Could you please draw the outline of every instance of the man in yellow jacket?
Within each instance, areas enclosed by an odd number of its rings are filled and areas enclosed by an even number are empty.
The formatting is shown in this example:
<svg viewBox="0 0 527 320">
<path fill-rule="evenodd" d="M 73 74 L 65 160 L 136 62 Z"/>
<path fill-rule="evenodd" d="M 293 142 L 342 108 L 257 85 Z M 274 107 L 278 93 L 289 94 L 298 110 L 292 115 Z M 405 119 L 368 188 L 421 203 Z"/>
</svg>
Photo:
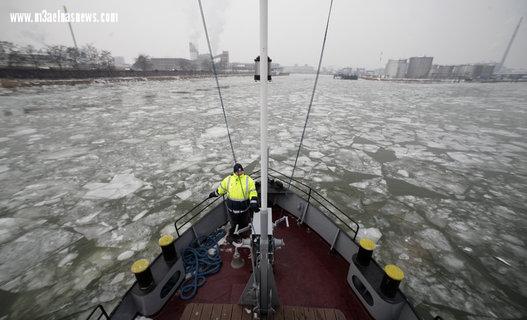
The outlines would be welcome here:
<svg viewBox="0 0 527 320">
<path fill-rule="evenodd" d="M 254 180 L 249 176 L 245 174 L 242 165 L 238 163 L 236 163 L 233 168 L 233 174 L 228 176 L 222 180 L 217 190 L 210 193 L 209 198 L 226 195 L 226 202 L 229 214 L 230 226 L 226 241 L 230 242 L 240 237 L 234 234 L 237 224 L 238 226 L 238 230 L 244 228 L 249 224 L 251 217 L 251 213 L 259 211 L 258 202 L 258 195 Z"/>
</svg>

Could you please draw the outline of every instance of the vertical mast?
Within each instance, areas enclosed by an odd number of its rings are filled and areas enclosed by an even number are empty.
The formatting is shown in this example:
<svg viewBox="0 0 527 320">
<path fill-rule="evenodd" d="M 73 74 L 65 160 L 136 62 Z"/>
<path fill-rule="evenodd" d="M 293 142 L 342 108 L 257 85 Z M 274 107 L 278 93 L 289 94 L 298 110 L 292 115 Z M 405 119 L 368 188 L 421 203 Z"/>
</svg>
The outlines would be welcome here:
<svg viewBox="0 0 527 320">
<path fill-rule="evenodd" d="M 260 0 L 260 82 L 261 86 L 260 91 L 261 102 L 260 113 L 260 137 L 261 143 L 260 147 L 261 159 L 261 210 L 263 214 L 267 213 L 267 193 L 268 189 L 267 180 L 268 175 L 267 128 L 267 105 L 268 83 L 268 49 L 267 45 L 268 35 L 268 0 Z"/>
<path fill-rule="evenodd" d="M 253 219 L 253 224 L 254 230 L 250 241 L 253 265 L 253 272 L 240 299 L 240 304 L 245 305 L 251 305 L 255 307 L 255 311 L 261 315 L 266 315 L 274 312 L 274 307 L 279 305 L 277 290 L 274 278 L 272 265 L 269 260 L 275 246 L 279 246 L 273 237 L 273 225 L 271 219 L 271 208 L 267 208 L 268 194 L 268 157 L 267 124 L 268 66 L 268 0 L 259 0 L 260 42 L 260 59 L 259 63 L 260 75 L 260 96 L 261 100 L 260 117 L 260 142 L 261 164 L 261 205 L 260 212 L 255 213 Z M 267 319 L 265 316 L 261 319 Z"/>
<path fill-rule="evenodd" d="M 271 220 L 272 209 L 267 207 L 268 195 L 268 157 L 267 124 L 268 66 L 268 0 L 259 0 L 260 38 L 260 96 L 261 100 L 260 117 L 260 137 L 261 167 L 261 205 L 260 212 L 255 213 L 253 219 L 253 235 L 248 243 L 251 247 L 253 266 L 253 272 L 240 299 L 240 304 L 255 306 L 254 311 L 263 316 L 262 319 L 267 319 L 265 315 L 273 313 L 279 302 L 276 285 L 274 280 L 273 269 L 270 258 L 276 246 L 281 246 L 280 242 L 273 238 L 273 224 Z"/>
<path fill-rule="evenodd" d="M 261 88 L 260 93 L 261 97 L 260 122 L 260 128 L 261 144 L 260 148 L 261 156 L 261 199 L 260 222 L 261 229 L 260 242 L 260 258 L 261 256 L 259 275 L 260 284 L 259 289 L 259 314 L 267 314 L 270 310 L 272 285 L 269 282 L 269 276 L 272 278 L 269 274 L 270 268 L 268 260 L 269 237 L 268 229 L 273 227 L 268 225 L 268 211 L 267 207 L 268 187 L 268 169 L 267 124 L 267 105 L 268 83 L 268 50 L 267 46 L 268 34 L 268 0 L 260 0 L 260 78 Z"/>
</svg>

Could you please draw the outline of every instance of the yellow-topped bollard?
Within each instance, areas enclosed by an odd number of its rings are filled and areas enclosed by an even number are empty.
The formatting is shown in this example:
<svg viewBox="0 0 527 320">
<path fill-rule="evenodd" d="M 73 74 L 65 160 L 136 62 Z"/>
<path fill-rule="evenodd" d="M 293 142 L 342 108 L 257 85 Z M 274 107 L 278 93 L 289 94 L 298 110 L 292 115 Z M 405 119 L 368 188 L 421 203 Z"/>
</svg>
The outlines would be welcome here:
<svg viewBox="0 0 527 320">
<path fill-rule="evenodd" d="M 174 237 L 170 235 L 164 235 L 160 237 L 159 242 L 165 262 L 170 265 L 174 263 L 177 259 L 177 254 L 174 242 Z"/>
<path fill-rule="evenodd" d="M 396 281 L 402 281 L 404 277 L 404 274 L 402 270 L 397 266 L 392 264 L 388 265 L 386 265 L 384 269 L 386 274 L 392 279 Z"/>
<path fill-rule="evenodd" d="M 131 271 L 135 274 L 144 272 L 145 270 L 149 268 L 149 261 L 146 259 L 141 259 L 137 260 L 132 264 Z"/>
<path fill-rule="evenodd" d="M 375 248 L 375 243 L 371 240 L 367 238 L 362 238 L 359 242 L 359 250 L 357 256 L 357 261 L 360 265 L 364 266 L 368 266 L 371 260 L 372 255 L 373 251 Z"/>
<path fill-rule="evenodd" d="M 159 244 L 161 247 L 166 246 L 170 244 L 174 241 L 174 237 L 170 235 L 162 235 L 159 240 Z"/>
<path fill-rule="evenodd" d="M 398 266 L 391 264 L 385 266 L 384 270 L 385 272 L 380 288 L 382 293 L 388 298 L 394 298 L 400 283 L 404 278 L 404 274 L 402 270 Z"/>
<path fill-rule="evenodd" d="M 155 284 L 152 273 L 151 273 L 149 261 L 146 259 L 139 259 L 134 262 L 131 267 L 131 270 L 134 274 L 137 280 L 139 288 L 144 291 L 148 291 L 155 286 Z"/>
</svg>

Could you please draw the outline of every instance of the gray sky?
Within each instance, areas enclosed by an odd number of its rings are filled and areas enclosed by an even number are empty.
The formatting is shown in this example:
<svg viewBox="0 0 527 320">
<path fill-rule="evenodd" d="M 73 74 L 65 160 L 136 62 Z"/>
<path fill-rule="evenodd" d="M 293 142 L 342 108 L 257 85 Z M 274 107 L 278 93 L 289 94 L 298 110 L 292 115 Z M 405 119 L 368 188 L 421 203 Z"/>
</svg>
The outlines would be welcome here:
<svg viewBox="0 0 527 320">
<path fill-rule="evenodd" d="M 433 56 L 436 64 L 454 64 L 499 61 L 520 17 L 527 16 L 527 0 L 334 0 L 334 7 L 323 65 L 377 68 L 385 65 L 387 59 L 422 55 Z M 73 26 L 79 45 L 90 43 L 101 49 L 110 50 L 115 56 L 124 56 L 129 62 L 141 52 L 156 57 L 189 57 L 188 40 L 197 40 L 200 53 L 207 53 L 197 0 L 159 0 L 155 1 L 133 0 L 2 0 L 0 4 L 0 40 L 40 46 L 44 43 L 73 45 L 66 23 L 10 23 L 9 12 L 38 12 L 42 10 L 55 11 L 65 4 L 70 12 L 118 12 L 120 22 L 113 24 L 78 23 Z M 318 59 L 330 0 L 270 0 L 269 53 L 273 61 L 284 65 L 301 64 L 315 65 Z M 258 0 L 202 0 L 214 49 L 230 51 L 231 61 L 249 62 L 258 54 Z M 523 21 L 505 65 L 509 67 L 527 68 L 527 21 Z"/>
</svg>

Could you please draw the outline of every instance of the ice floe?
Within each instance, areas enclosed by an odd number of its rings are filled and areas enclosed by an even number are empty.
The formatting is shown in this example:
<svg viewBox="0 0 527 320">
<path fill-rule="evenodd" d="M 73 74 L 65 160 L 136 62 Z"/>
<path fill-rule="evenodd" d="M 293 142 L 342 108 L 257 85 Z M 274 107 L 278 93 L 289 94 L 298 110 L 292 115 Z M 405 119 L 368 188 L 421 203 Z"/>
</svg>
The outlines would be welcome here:
<svg viewBox="0 0 527 320">
<path fill-rule="evenodd" d="M 81 140 L 86 138 L 86 135 L 84 134 L 77 134 L 72 136 L 68 139 L 73 140 Z"/>
<path fill-rule="evenodd" d="M 439 165 L 422 161 L 407 159 L 403 159 L 385 164 L 386 174 L 389 177 L 397 179 L 401 179 L 400 170 L 413 173 L 407 177 L 401 177 L 404 181 L 413 185 L 424 188 L 443 195 L 463 195 L 470 184 L 464 176 L 464 175 Z"/>
<path fill-rule="evenodd" d="M 124 272 L 120 272 L 122 273 L 118 273 L 111 281 L 110 284 L 113 285 L 120 283 L 124 280 L 125 275 Z"/>
<path fill-rule="evenodd" d="M 313 151 L 309 152 L 309 157 L 315 159 L 319 159 L 325 156 L 321 153 L 317 151 Z"/>
<path fill-rule="evenodd" d="M 444 266 L 451 272 L 454 273 L 458 272 L 464 269 L 465 265 L 463 261 L 452 254 L 445 254 L 440 257 L 441 263 Z"/>
<path fill-rule="evenodd" d="M 78 253 L 69 253 L 61 260 L 60 261 L 57 266 L 59 267 L 63 267 L 67 265 L 71 264 L 71 263 L 78 255 Z"/>
<path fill-rule="evenodd" d="M 397 174 L 405 178 L 409 178 L 410 175 L 409 175 L 408 171 L 402 169 L 398 169 L 400 170 L 397 170 Z"/>
<path fill-rule="evenodd" d="M 21 136 L 33 134 L 37 132 L 37 130 L 32 128 L 17 128 L 20 130 L 18 130 L 11 135 L 15 137 Z"/>
<path fill-rule="evenodd" d="M 75 226 L 74 229 L 77 232 L 83 235 L 89 240 L 98 239 L 100 236 L 113 229 L 113 227 L 109 226 L 103 222 L 101 223 L 84 226 Z"/>
<path fill-rule="evenodd" d="M 382 235 L 381 231 L 377 228 L 373 227 L 369 228 L 359 228 L 359 232 L 357 234 L 357 241 L 359 241 L 364 238 L 370 239 L 371 240 L 375 243 L 376 243 L 381 239 Z"/>
<path fill-rule="evenodd" d="M 202 139 L 213 139 L 215 140 L 227 136 L 227 131 L 225 127 L 226 126 L 216 126 L 218 127 L 213 127 L 206 129 L 204 133 L 201 136 Z"/>
<path fill-rule="evenodd" d="M 25 229 L 29 227 L 34 227 L 34 221 L 30 219 L 18 218 L 13 218 L 7 217 L 5 218 L 0 218 L 0 244 L 4 243 L 16 237 L 17 234 L 21 233 Z"/>
<path fill-rule="evenodd" d="M 335 153 L 334 159 L 339 166 L 351 172 L 355 172 L 380 176 L 382 175 L 381 169 L 381 165 L 364 152 L 359 150 L 352 150 L 340 149 Z"/>
<path fill-rule="evenodd" d="M 179 198 L 183 200 L 187 200 L 192 194 L 192 191 L 190 190 L 186 190 L 181 192 L 180 192 L 176 194 Z"/>
<path fill-rule="evenodd" d="M 452 248 L 449 242 L 441 232 L 435 229 L 429 228 L 424 230 L 417 233 L 417 234 L 422 240 L 420 243 L 422 247 L 429 250 L 442 251 L 451 251 Z"/>
<path fill-rule="evenodd" d="M 129 250 L 131 251 L 126 251 L 120 254 L 117 258 L 117 260 L 121 261 L 126 260 L 127 260 L 133 256 L 134 255 L 134 251 L 133 251 Z"/>
<path fill-rule="evenodd" d="M 134 216 L 132 220 L 135 221 L 139 220 L 140 219 L 145 216 L 148 212 L 148 210 L 144 210 L 142 211 L 138 214 Z"/>
<path fill-rule="evenodd" d="M 358 182 L 352 183 L 349 185 L 362 191 L 363 191 L 363 197 L 362 202 L 366 205 L 368 205 L 376 202 L 380 202 L 386 200 L 388 195 L 387 194 L 388 192 L 386 182 L 383 178 L 375 178 L 373 179 L 365 180 Z"/>
<path fill-rule="evenodd" d="M 79 234 L 60 229 L 47 227 L 49 228 L 38 228 L 27 233 L 15 240 L 0 247 L 0 283 L 1 283 L 22 273 L 28 268 L 51 255 L 57 250 L 66 246 L 70 246 L 81 237 Z"/>
<path fill-rule="evenodd" d="M 51 152 L 38 157 L 44 160 L 61 160 L 68 159 L 82 155 L 86 154 L 89 150 L 86 148 L 70 148 L 61 150 L 57 151 Z"/>
<path fill-rule="evenodd" d="M 144 182 L 134 176 L 131 172 L 130 174 L 118 174 L 114 176 L 112 180 L 108 183 L 90 182 L 83 187 L 89 190 L 84 196 L 85 199 L 118 199 L 126 196 L 135 192 L 141 188 L 144 184 Z"/>
<path fill-rule="evenodd" d="M 97 211 L 84 217 L 77 220 L 76 221 L 77 224 L 85 224 L 89 222 L 94 218 L 101 213 L 101 211 Z"/>
</svg>

